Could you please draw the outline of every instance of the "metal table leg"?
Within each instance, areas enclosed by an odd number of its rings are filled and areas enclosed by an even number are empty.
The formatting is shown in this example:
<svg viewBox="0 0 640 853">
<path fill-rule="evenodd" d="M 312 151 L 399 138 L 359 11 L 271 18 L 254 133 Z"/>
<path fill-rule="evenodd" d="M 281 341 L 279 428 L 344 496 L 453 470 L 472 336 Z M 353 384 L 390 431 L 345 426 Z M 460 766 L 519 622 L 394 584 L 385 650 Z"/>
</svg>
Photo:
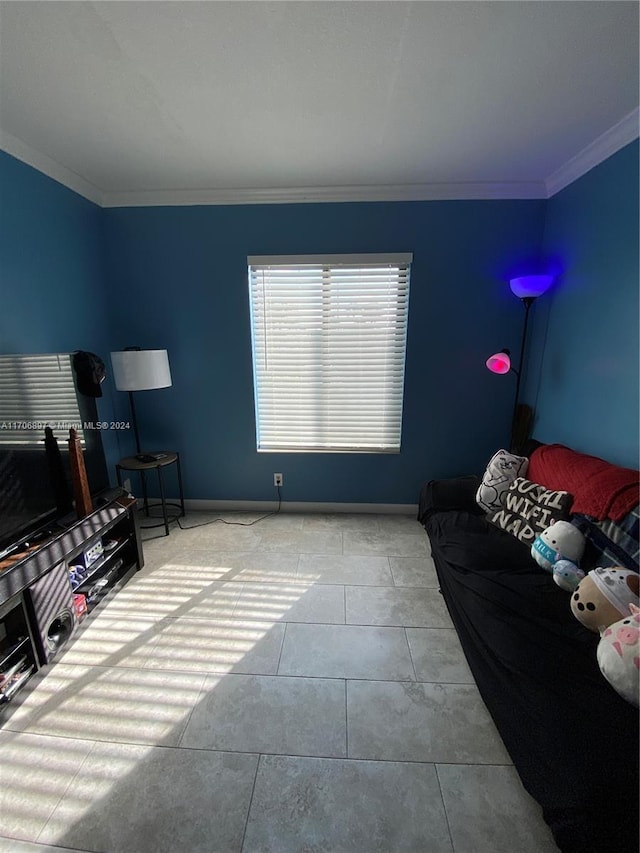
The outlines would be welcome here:
<svg viewBox="0 0 640 853">
<path fill-rule="evenodd" d="M 141 481 L 143 496 L 143 503 L 146 516 L 148 517 L 150 516 L 149 509 L 147 489 L 146 474 L 146 470 L 141 470 L 140 473 L 141 477 Z"/>
<path fill-rule="evenodd" d="M 185 515 L 185 508 L 183 487 L 181 469 L 180 454 L 176 452 L 177 460 L 177 474 L 178 478 L 179 492 L 181 507 L 181 516 L 184 517 Z"/>
<path fill-rule="evenodd" d="M 162 466 L 157 466 L 161 501 L 162 508 L 164 521 L 165 531 L 165 535 L 168 536 L 169 534 L 169 527 L 166 502 L 164 488 L 162 469 Z"/>
</svg>

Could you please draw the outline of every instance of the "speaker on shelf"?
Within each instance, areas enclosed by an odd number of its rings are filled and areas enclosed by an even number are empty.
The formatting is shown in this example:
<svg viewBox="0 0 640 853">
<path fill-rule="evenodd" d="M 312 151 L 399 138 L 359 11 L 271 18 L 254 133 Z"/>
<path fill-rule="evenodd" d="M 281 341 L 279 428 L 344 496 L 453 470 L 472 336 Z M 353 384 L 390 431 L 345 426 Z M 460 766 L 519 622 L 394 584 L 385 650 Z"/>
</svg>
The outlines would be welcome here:
<svg viewBox="0 0 640 853">
<path fill-rule="evenodd" d="M 39 656 L 41 664 L 49 663 L 63 647 L 76 630 L 77 623 L 72 592 L 66 562 L 62 561 L 29 587 L 27 596 L 30 601 L 30 608 L 33 621 L 32 629 L 37 642 Z"/>
</svg>

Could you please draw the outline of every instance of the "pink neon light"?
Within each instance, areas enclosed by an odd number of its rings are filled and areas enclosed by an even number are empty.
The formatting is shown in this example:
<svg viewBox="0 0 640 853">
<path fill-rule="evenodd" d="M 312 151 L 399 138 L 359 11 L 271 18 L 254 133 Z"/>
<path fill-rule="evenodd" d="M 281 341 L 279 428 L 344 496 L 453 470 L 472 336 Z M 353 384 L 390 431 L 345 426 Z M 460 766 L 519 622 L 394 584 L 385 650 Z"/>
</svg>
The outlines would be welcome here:
<svg viewBox="0 0 640 853">
<path fill-rule="evenodd" d="M 499 352 L 494 354 L 487 359 L 486 366 L 489 370 L 497 374 L 504 374 L 508 373 L 511 367 L 511 364 L 509 355 L 503 352 Z"/>
</svg>

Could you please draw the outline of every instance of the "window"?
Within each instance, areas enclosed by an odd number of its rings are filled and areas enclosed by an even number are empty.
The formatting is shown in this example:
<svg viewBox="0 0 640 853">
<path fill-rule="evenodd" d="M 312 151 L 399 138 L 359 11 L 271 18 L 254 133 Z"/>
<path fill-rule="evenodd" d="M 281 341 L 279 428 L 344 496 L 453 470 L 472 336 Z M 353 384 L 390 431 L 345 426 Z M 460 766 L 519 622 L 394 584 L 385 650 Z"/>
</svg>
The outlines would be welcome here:
<svg viewBox="0 0 640 853">
<path fill-rule="evenodd" d="M 45 426 L 49 424 L 59 442 L 68 440 L 70 425 L 75 425 L 83 447 L 85 446 L 82 419 L 77 398 L 72 365 L 72 356 L 68 354 L 38 354 L 34 355 L 0 355 L 0 445 L 31 447 L 42 447 Z"/>
<path fill-rule="evenodd" d="M 412 254 L 372 255 L 248 257 L 257 435 L 259 451 L 343 451 L 400 452 L 410 265 Z"/>
</svg>

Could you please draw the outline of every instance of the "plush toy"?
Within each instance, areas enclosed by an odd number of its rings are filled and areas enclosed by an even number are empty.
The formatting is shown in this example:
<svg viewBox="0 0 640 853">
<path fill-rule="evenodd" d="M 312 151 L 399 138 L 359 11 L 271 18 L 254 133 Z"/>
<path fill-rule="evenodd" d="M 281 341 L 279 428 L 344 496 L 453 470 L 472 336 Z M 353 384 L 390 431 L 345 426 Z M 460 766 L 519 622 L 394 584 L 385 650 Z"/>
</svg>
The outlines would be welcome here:
<svg viewBox="0 0 640 853">
<path fill-rule="evenodd" d="M 585 543 L 585 537 L 574 525 L 566 521 L 557 521 L 536 538 L 531 548 L 531 554 L 534 560 L 544 569 L 553 572 L 554 566 L 559 560 L 568 560 L 577 566 L 584 553 Z"/>
<path fill-rule="evenodd" d="M 616 622 L 601 632 L 601 637 L 597 650 L 597 659 L 601 672 L 614 689 L 626 700 L 637 707 L 639 703 L 640 673 L 640 608 L 630 603 L 630 615 Z"/>
<path fill-rule="evenodd" d="M 576 564 L 569 560 L 560 559 L 553 566 L 553 577 L 554 581 L 558 586 L 566 591 L 571 592 L 575 591 L 579 583 L 585 576 L 585 572 L 580 569 Z"/>
<path fill-rule="evenodd" d="M 581 580 L 571 599 L 571 609 L 576 618 L 589 630 L 596 632 L 607 628 L 629 612 L 629 604 L 639 606 L 640 576 L 635 572 L 618 566 L 610 568 L 597 568 L 589 572 L 587 576 Z"/>
</svg>

